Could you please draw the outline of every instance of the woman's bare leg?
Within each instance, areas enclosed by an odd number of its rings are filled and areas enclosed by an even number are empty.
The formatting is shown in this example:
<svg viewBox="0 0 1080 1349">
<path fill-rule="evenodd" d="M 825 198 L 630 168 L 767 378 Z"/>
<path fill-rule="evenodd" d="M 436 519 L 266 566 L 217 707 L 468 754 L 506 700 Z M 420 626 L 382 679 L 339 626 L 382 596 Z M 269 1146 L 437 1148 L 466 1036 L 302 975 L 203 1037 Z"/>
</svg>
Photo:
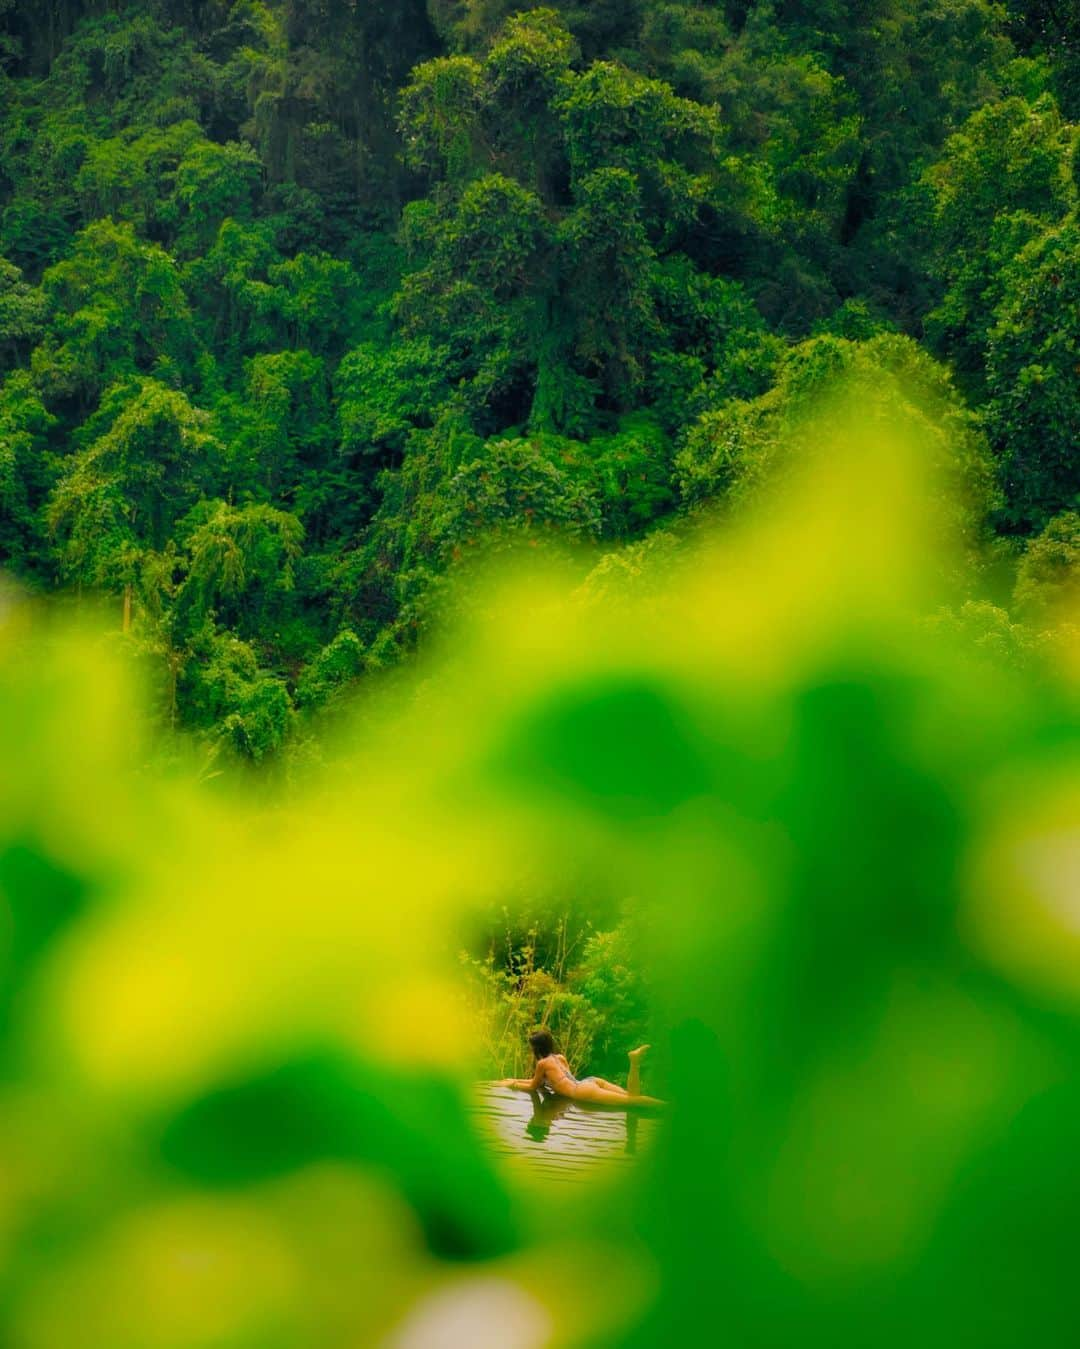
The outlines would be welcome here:
<svg viewBox="0 0 1080 1349">
<path fill-rule="evenodd" d="M 612 1091 L 601 1087 L 596 1083 L 580 1083 L 575 1094 L 575 1100 L 596 1104 L 605 1104 L 623 1106 L 661 1106 L 666 1103 L 657 1098 L 639 1094 L 631 1094 L 621 1091 Z"/>
<path fill-rule="evenodd" d="M 641 1096 L 640 1070 L 640 1060 L 651 1046 L 645 1044 L 628 1053 L 628 1057 L 630 1065 L 627 1084 L 627 1095 Z"/>
<path fill-rule="evenodd" d="M 626 1096 L 642 1096 L 640 1081 L 640 1059 L 651 1046 L 645 1044 L 628 1053 L 628 1057 L 630 1065 L 629 1069 L 627 1087 L 625 1089 L 619 1084 L 594 1075 L 592 1080 L 599 1088 Z"/>
</svg>

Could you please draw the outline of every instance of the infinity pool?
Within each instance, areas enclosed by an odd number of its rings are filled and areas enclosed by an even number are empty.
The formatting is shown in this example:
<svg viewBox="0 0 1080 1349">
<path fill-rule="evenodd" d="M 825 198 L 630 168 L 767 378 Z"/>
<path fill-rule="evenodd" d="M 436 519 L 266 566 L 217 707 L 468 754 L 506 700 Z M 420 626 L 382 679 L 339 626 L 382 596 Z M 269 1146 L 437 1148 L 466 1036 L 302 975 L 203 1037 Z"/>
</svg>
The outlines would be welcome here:
<svg viewBox="0 0 1080 1349">
<path fill-rule="evenodd" d="M 648 1147 L 658 1125 L 658 1116 L 641 1111 L 621 1111 L 574 1103 L 562 1097 L 516 1091 L 491 1083 L 479 1083 L 474 1089 L 473 1097 L 476 1116 L 492 1143 L 494 1151 L 513 1169 L 544 1180 L 575 1181 L 597 1171 L 612 1172 L 632 1165 L 637 1154 Z"/>
</svg>

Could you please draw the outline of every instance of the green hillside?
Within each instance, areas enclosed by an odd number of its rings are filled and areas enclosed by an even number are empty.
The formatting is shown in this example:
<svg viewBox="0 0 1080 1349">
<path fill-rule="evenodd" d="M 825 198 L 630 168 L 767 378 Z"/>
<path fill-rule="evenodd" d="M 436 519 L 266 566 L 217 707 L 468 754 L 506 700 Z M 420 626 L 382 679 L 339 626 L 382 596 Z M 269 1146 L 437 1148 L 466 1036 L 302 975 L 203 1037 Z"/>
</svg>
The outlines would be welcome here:
<svg viewBox="0 0 1080 1349">
<path fill-rule="evenodd" d="M 475 554 L 557 536 L 610 552 L 705 509 L 736 509 L 782 459 L 790 419 L 843 372 L 932 401 L 966 492 L 968 540 L 998 578 L 1005 625 L 1038 609 L 1038 588 L 1067 582 L 1080 551 L 1080 228 L 1077 211 L 1080 27 L 1069 6 L 983 0 L 730 0 L 726 3 L 590 0 L 528 8 L 495 0 L 168 0 L 147 4 L 0 2 L 0 565 L 33 592 L 99 595 L 145 663 L 164 726 L 194 732 L 257 762 L 277 758 L 344 689 L 409 652 L 445 607 L 443 578 Z M 1009 569 L 1029 546 L 1015 599 Z"/>
</svg>

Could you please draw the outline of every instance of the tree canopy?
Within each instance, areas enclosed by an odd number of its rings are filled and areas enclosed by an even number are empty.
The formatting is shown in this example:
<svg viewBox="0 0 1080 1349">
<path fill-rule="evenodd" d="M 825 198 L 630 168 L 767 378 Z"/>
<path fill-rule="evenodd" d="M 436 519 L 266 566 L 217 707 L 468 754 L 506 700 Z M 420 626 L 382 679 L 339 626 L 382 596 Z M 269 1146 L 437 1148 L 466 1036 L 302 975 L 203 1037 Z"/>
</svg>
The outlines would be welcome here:
<svg viewBox="0 0 1080 1349">
<path fill-rule="evenodd" d="M 0 5 L 0 564 L 33 590 L 103 594 L 127 635 L 159 670 L 169 721 L 263 761 L 353 682 L 403 657 L 441 610 L 445 579 L 472 556 L 558 537 L 632 558 L 701 510 L 736 509 L 807 449 L 792 428 L 832 380 L 844 376 L 884 415 L 916 425 L 959 495 L 967 543 L 1015 566 L 1017 615 L 1037 616 L 1076 531 L 1080 410 L 1077 28 L 1069 7 L 970 0 L 845 0 L 607 1 L 353 0 L 51 0 L 39 6 Z"/>
</svg>

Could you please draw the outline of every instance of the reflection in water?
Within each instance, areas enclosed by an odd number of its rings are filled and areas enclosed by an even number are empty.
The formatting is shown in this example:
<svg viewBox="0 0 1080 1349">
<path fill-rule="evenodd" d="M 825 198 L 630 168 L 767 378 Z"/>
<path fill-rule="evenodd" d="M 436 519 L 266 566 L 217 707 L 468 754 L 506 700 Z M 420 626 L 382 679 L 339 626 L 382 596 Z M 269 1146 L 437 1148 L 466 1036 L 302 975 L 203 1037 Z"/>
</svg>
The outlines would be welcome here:
<svg viewBox="0 0 1080 1349">
<path fill-rule="evenodd" d="M 569 1098 L 545 1092 L 537 1091 L 530 1094 L 533 1105 L 533 1114 L 524 1127 L 526 1134 L 535 1141 L 542 1142 L 546 1139 L 551 1130 L 552 1123 L 566 1113 L 574 1103 Z"/>
<path fill-rule="evenodd" d="M 596 1106 L 551 1094 L 514 1091 L 495 1083 L 476 1083 L 472 1093 L 473 1114 L 495 1153 L 514 1172 L 542 1181 L 571 1181 L 637 1164 L 635 1153 L 644 1154 L 662 1123 L 662 1112 L 639 1109 L 628 1111 Z"/>
<path fill-rule="evenodd" d="M 602 1109 L 555 1094 L 541 1091 L 529 1093 L 533 1104 L 533 1114 L 524 1127 L 526 1135 L 537 1142 L 544 1142 L 551 1131 L 553 1122 L 569 1112 L 575 1106 L 585 1113 Z M 625 1122 L 626 1139 L 624 1151 L 629 1154 L 635 1154 L 637 1147 L 639 1116 L 633 1111 L 627 1110 L 622 1116 Z M 612 1113 L 610 1109 L 603 1112 L 608 1116 Z"/>
</svg>

